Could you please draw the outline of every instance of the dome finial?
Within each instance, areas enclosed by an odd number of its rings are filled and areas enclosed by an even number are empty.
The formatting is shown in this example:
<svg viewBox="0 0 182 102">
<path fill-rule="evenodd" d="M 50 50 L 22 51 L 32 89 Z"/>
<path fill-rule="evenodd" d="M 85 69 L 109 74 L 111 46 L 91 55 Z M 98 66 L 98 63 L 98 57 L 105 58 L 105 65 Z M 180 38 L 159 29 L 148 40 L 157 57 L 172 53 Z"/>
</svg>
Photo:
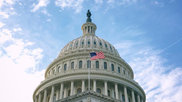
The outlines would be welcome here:
<svg viewBox="0 0 182 102">
<path fill-rule="evenodd" d="M 92 22 L 91 18 L 89 17 L 91 17 L 91 13 L 89 9 L 87 12 L 87 18 L 86 22 Z"/>
</svg>

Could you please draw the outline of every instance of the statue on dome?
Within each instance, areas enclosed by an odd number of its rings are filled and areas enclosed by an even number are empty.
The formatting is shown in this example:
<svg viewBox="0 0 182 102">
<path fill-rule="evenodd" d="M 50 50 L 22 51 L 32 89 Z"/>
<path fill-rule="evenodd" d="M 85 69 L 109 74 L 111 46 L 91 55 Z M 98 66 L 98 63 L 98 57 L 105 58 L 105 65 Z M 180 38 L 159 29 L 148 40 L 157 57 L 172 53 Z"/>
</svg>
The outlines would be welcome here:
<svg viewBox="0 0 182 102">
<path fill-rule="evenodd" d="M 92 22 L 91 18 L 89 17 L 91 17 L 91 13 L 89 9 L 87 12 L 87 17 L 88 17 L 86 22 Z"/>
</svg>

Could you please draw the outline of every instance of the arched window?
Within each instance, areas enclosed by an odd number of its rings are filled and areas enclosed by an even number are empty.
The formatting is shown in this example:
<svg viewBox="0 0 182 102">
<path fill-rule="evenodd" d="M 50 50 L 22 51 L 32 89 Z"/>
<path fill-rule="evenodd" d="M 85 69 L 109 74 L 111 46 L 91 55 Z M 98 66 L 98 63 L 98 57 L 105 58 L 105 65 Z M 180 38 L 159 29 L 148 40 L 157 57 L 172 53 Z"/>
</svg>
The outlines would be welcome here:
<svg viewBox="0 0 182 102">
<path fill-rule="evenodd" d="M 118 73 L 120 73 L 120 67 L 118 67 Z"/>
<path fill-rule="evenodd" d="M 96 61 L 96 68 L 99 68 L 99 61 Z"/>
<path fill-rule="evenodd" d="M 97 88 L 96 91 L 97 93 L 101 93 L 101 89 L 99 88 Z"/>
<path fill-rule="evenodd" d="M 58 69 L 58 72 L 61 72 L 61 67 L 59 65 L 57 69 Z"/>
<path fill-rule="evenodd" d="M 100 47 L 102 47 L 102 43 L 100 41 Z"/>
<path fill-rule="evenodd" d="M 112 53 L 112 47 L 110 45 L 110 49 Z"/>
<path fill-rule="evenodd" d="M 72 48 L 72 44 L 71 43 L 69 47 Z"/>
<path fill-rule="evenodd" d="M 82 68 L 82 61 L 79 61 L 79 68 Z"/>
<path fill-rule="evenodd" d="M 123 72 L 125 76 L 125 68 L 123 71 Z"/>
<path fill-rule="evenodd" d="M 104 69 L 107 69 L 107 62 L 104 62 Z"/>
<path fill-rule="evenodd" d="M 89 59 L 87 62 L 87 68 L 91 68 L 91 61 Z"/>
<path fill-rule="evenodd" d="M 64 64 L 64 70 L 65 72 L 67 68 L 67 64 Z"/>
<path fill-rule="evenodd" d="M 107 49 L 107 44 L 105 44 L 105 48 Z"/>
<path fill-rule="evenodd" d="M 71 62 L 71 69 L 74 69 L 74 62 Z"/>
<path fill-rule="evenodd" d="M 111 68 L 113 72 L 114 70 L 114 64 L 111 64 Z"/>
<path fill-rule="evenodd" d="M 94 41 L 94 45 L 96 48 L 96 41 Z"/>
<path fill-rule="evenodd" d="M 77 94 L 81 93 L 82 89 L 81 91 L 81 88 L 78 88 L 77 90 Z"/>
<path fill-rule="evenodd" d="M 88 40 L 88 47 L 90 47 L 90 40 Z"/>
<path fill-rule="evenodd" d="M 78 46 L 78 42 L 76 42 L 76 49 Z"/>
<path fill-rule="evenodd" d="M 84 39 L 82 42 L 82 48 L 84 45 Z"/>
</svg>

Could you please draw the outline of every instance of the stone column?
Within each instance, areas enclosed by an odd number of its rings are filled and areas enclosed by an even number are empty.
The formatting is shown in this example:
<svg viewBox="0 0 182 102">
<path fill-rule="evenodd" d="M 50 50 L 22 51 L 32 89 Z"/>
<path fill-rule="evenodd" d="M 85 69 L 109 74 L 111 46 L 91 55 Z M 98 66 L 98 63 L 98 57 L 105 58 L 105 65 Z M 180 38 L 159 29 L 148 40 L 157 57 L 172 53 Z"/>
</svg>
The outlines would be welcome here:
<svg viewBox="0 0 182 102">
<path fill-rule="evenodd" d="M 64 98 L 63 97 L 63 89 L 64 85 L 65 84 L 61 83 L 60 90 L 60 99 Z"/>
<path fill-rule="evenodd" d="M 44 92 L 43 102 L 47 102 L 47 98 L 46 100 L 47 96 L 47 89 L 45 89 Z"/>
<path fill-rule="evenodd" d="M 93 91 L 96 92 L 96 80 L 93 80 Z"/>
<path fill-rule="evenodd" d="M 143 98 L 141 98 L 141 102 L 143 102 Z"/>
<path fill-rule="evenodd" d="M 126 86 L 124 86 L 124 90 L 125 102 L 128 102 L 128 97 L 127 90 Z"/>
<path fill-rule="evenodd" d="M 135 97 L 133 89 L 132 92 L 132 102 L 135 102 Z"/>
<path fill-rule="evenodd" d="M 82 60 L 83 62 L 82 61 L 83 65 L 82 67 L 85 68 L 87 68 L 87 60 L 85 59 Z"/>
<path fill-rule="evenodd" d="M 138 102 L 140 102 L 140 95 L 137 96 Z"/>
<path fill-rule="evenodd" d="M 122 96 L 122 91 L 120 89 L 119 94 L 120 92 L 120 98 L 121 102 L 123 101 Z"/>
<path fill-rule="evenodd" d="M 82 92 L 86 91 L 85 90 L 85 80 L 82 80 Z"/>
<path fill-rule="evenodd" d="M 119 84 L 115 83 L 115 91 L 116 99 L 119 99 L 118 94 L 118 85 Z"/>
<path fill-rule="evenodd" d="M 102 59 L 99 61 L 100 66 L 99 67 L 100 69 L 104 69 L 104 62 L 103 59 Z M 102 66 L 100 67 L 100 66 Z"/>
<path fill-rule="evenodd" d="M 70 93 L 71 91 L 70 96 L 73 95 L 74 89 L 74 83 L 75 82 L 71 81 L 71 88 Z"/>
<path fill-rule="evenodd" d="M 65 87 L 64 92 L 64 98 L 66 98 L 67 94 L 67 89 Z"/>
<path fill-rule="evenodd" d="M 38 102 L 42 102 L 41 101 L 42 96 L 41 93 L 39 93 Z"/>
<path fill-rule="evenodd" d="M 108 96 L 108 92 L 107 81 L 105 81 L 104 84 L 104 91 L 105 91 L 104 95 Z"/>
<path fill-rule="evenodd" d="M 71 61 L 67 61 L 67 70 L 71 70 Z"/>
<path fill-rule="evenodd" d="M 59 90 L 57 90 L 56 93 L 56 100 L 60 99 L 59 98 Z"/>
<path fill-rule="evenodd" d="M 49 102 L 53 102 L 54 94 L 54 86 L 52 86 L 50 98 Z"/>
<path fill-rule="evenodd" d="M 96 68 L 94 67 L 95 61 L 96 60 L 91 60 L 91 69 Z"/>
<path fill-rule="evenodd" d="M 35 95 L 35 102 L 37 102 L 37 97 Z"/>
</svg>

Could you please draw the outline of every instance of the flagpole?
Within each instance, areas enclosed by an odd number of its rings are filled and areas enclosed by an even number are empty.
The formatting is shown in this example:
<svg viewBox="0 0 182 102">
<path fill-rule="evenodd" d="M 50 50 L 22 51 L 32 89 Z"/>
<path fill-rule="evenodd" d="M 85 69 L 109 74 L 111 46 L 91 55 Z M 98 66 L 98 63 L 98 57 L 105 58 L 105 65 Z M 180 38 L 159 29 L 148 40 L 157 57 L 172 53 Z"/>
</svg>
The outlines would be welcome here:
<svg viewBox="0 0 182 102">
<path fill-rule="evenodd" d="M 90 92 L 90 68 L 88 68 L 88 89 Z M 90 64 L 91 64 L 91 63 L 90 62 Z M 89 65 L 89 67 L 90 67 L 90 66 Z"/>
</svg>

